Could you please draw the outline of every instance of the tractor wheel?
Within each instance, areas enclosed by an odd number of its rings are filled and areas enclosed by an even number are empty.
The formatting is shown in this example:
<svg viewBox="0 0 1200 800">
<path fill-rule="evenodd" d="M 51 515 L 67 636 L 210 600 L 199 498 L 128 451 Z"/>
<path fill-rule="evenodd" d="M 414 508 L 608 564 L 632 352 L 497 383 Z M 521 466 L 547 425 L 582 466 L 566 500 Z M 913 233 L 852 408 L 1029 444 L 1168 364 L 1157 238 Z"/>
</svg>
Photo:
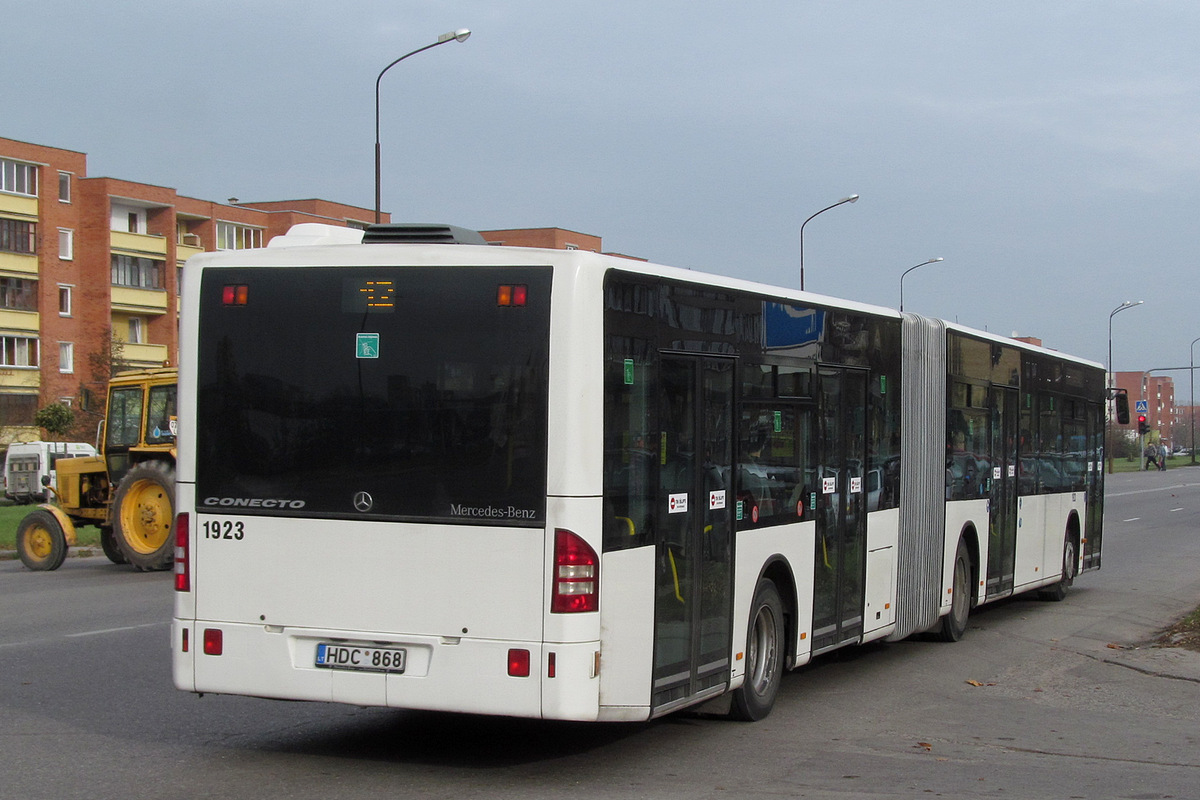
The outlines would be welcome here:
<svg viewBox="0 0 1200 800">
<path fill-rule="evenodd" d="M 171 533 L 174 514 L 175 479 L 173 466 L 163 461 L 147 461 L 134 466 L 123 478 L 115 493 L 113 503 L 114 538 L 124 559 L 139 570 L 162 570 L 171 567 L 174 549 Z"/>
<path fill-rule="evenodd" d="M 16 534 L 16 545 L 21 561 L 29 570 L 44 571 L 56 570 L 64 561 L 68 548 L 64 531 L 60 522 L 52 513 L 44 509 L 36 509 L 22 519 L 18 526 Z"/>
<path fill-rule="evenodd" d="M 118 544 L 113 528 L 109 526 L 104 526 L 100 528 L 101 536 L 101 545 L 104 555 L 113 563 L 118 565 L 128 563 Z"/>
</svg>

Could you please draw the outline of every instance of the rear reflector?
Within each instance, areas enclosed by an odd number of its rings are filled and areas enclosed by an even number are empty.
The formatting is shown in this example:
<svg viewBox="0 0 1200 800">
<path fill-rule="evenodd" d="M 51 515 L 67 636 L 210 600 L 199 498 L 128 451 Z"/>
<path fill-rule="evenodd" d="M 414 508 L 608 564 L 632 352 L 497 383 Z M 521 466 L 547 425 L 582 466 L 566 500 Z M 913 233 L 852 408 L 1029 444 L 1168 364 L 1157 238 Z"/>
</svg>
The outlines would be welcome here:
<svg viewBox="0 0 1200 800">
<path fill-rule="evenodd" d="M 223 654 L 223 632 L 219 629 L 205 629 L 203 633 L 203 650 L 204 654 L 212 656 L 219 656 Z"/>
<path fill-rule="evenodd" d="M 175 522 L 174 580 L 175 591 L 184 592 L 190 591 L 189 548 L 189 534 L 190 526 L 188 513 L 184 512 L 177 515 Z"/>
<path fill-rule="evenodd" d="M 595 550 L 579 536 L 568 530 L 557 529 L 555 533 L 555 548 L 551 613 L 567 613 L 598 611 L 599 560 Z"/>
<path fill-rule="evenodd" d="M 530 666 L 531 662 L 530 651 L 523 649 L 510 649 L 508 652 L 508 675 L 514 677 L 528 677 L 530 674 Z"/>
</svg>

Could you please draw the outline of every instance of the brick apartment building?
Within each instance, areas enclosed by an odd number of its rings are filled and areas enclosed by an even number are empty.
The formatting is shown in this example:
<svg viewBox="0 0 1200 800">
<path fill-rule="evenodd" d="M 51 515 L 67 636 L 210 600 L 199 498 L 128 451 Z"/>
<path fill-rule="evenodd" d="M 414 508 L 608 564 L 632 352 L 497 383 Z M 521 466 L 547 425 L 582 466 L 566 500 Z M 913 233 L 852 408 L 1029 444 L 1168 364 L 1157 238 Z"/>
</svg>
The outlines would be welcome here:
<svg viewBox="0 0 1200 800">
<path fill-rule="evenodd" d="M 1160 437 L 1170 440 L 1172 436 L 1173 426 L 1177 421 L 1179 414 L 1175 401 L 1174 381 L 1171 377 L 1152 375 L 1142 372 L 1117 372 L 1112 374 L 1116 389 L 1124 389 L 1128 394 L 1131 416 L 1131 420 L 1129 426 L 1119 426 L 1115 419 L 1111 420 L 1112 426 L 1117 429 L 1123 429 L 1136 433 L 1138 425 L 1136 407 L 1137 400 L 1147 401 L 1147 423 L 1152 431 L 1157 431 Z"/>
<path fill-rule="evenodd" d="M 300 221 L 366 227 L 374 211 L 317 199 L 258 203 L 215 202 L 182 196 L 171 188 L 106 177 L 88 177 L 85 153 L 0 138 L 0 444 L 39 436 L 32 424 L 36 410 L 58 400 L 89 421 L 103 411 L 106 383 L 115 354 L 119 366 L 131 368 L 170 365 L 177 359 L 179 274 L 188 257 L 204 251 L 258 247 Z"/>
<path fill-rule="evenodd" d="M 180 272 L 185 261 L 199 252 L 260 247 L 302 221 L 364 228 L 375 218 L 373 210 L 317 199 L 259 202 L 217 202 L 178 195 L 176 189 L 106 177 L 88 177 L 86 153 L 0 138 L 0 448 L 13 441 L 37 439 L 41 433 L 32 423 L 38 409 L 59 401 L 75 410 L 79 440 L 91 441 L 105 401 L 107 381 L 114 364 L 127 369 L 177 364 Z M 555 228 L 481 231 L 489 242 L 514 246 L 601 251 L 601 237 Z"/>
</svg>

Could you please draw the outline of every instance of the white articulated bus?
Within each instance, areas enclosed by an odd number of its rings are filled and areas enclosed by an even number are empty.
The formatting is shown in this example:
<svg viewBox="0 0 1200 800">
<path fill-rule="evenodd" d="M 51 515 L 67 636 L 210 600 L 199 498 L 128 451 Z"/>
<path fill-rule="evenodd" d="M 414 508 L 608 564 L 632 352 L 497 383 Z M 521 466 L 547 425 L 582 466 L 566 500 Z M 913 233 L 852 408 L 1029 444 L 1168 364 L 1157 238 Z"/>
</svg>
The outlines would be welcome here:
<svg viewBox="0 0 1200 800">
<path fill-rule="evenodd" d="M 571 720 L 644 720 L 718 698 L 735 718 L 758 719 L 770 712 L 783 672 L 835 648 L 932 630 L 948 641 L 962 637 L 973 606 L 1033 589 L 1059 600 L 1080 571 L 1100 567 L 1105 387 L 1103 367 L 1034 346 L 907 313 L 589 252 L 486 246 L 477 234 L 450 227 L 376 226 L 366 232 L 302 225 L 264 249 L 199 255 L 184 270 L 173 665 L 175 685 L 186 691 Z"/>
</svg>

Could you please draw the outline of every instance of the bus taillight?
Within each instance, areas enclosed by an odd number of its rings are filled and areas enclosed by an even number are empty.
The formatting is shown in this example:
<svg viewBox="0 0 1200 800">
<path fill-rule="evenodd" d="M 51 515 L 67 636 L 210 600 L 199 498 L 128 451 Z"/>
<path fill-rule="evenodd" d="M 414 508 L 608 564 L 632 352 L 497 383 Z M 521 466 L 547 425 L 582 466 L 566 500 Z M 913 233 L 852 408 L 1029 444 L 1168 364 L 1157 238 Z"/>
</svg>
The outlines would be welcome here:
<svg viewBox="0 0 1200 800">
<path fill-rule="evenodd" d="M 578 535 L 563 529 L 555 529 L 555 540 L 553 591 L 551 613 L 565 613 L 598 611 L 599 559 L 594 549 Z"/>
<path fill-rule="evenodd" d="M 513 306 L 519 307 L 527 305 L 528 285 L 498 285 L 497 296 L 497 305 L 502 307 Z"/>
<path fill-rule="evenodd" d="M 177 515 L 175 522 L 174 582 L 176 592 L 190 592 L 190 577 L 188 553 L 189 549 L 189 532 L 190 526 L 188 513 L 184 512 Z"/>
<path fill-rule="evenodd" d="M 248 285 L 227 285 L 223 287 L 222 298 L 222 303 L 227 306 L 234 305 L 244 306 L 248 304 Z"/>
</svg>

